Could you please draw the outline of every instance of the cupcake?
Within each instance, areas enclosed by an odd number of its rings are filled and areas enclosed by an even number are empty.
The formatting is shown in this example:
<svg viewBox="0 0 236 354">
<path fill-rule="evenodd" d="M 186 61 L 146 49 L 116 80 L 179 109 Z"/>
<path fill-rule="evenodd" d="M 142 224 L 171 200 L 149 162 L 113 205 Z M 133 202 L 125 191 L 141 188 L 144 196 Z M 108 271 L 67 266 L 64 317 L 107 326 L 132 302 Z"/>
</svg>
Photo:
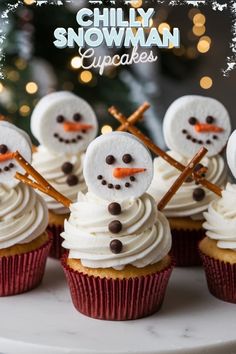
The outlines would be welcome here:
<svg viewBox="0 0 236 354">
<path fill-rule="evenodd" d="M 165 116 L 163 126 L 163 130 L 166 143 L 169 149 L 168 154 L 183 165 L 187 165 L 193 155 L 198 151 L 201 146 L 206 146 L 208 150 L 207 156 L 195 167 L 195 172 L 198 172 L 209 181 L 220 186 L 225 186 L 227 179 L 227 169 L 224 161 L 220 153 L 225 146 L 231 130 L 230 119 L 227 111 L 221 103 L 214 99 L 206 97 L 196 96 L 185 96 L 176 100 L 168 109 Z M 164 213 L 169 220 L 172 234 L 172 254 L 176 262 L 176 266 L 190 266 L 199 265 L 201 262 L 198 251 L 198 243 L 204 237 L 205 232 L 202 226 L 204 221 L 203 212 L 207 210 L 209 203 L 216 198 L 215 194 L 197 183 L 190 177 L 185 182 L 165 209 Z M 154 159 L 154 176 L 150 187 L 148 191 L 154 198 L 158 202 L 170 187 L 179 175 L 180 172 L 163 159 L 159 157 Z"/>
<path fill-rule="evenodd" d="M 67 92 L 56 92 L 48 95 L 41 99 L 34 109 L 31 120 L 31 131 L 40 144 L 35 150 L 33 154 L 33 166 L 54 188 L 73 201 L 76 201 L 78 192 L 86 192 L 87 188 L 83 176 L 83 165 L 84 153 L 88 145 L 94 138 L 97 132 L 97 122 L 95 114 L 87 102 L 71 93 Z M 61 246 L 62 240 L 60 235 L 63 230 L 64 220 L 69 217 L 69 210 L 53 199 L 49 196 L 42 195 L 46 202 L 49 210 L 49 220 L 48 229 L 53 235 L 53 243 L 50 255 L 55 258 L 60 258 L 64 250 Z"/>
<path fill-rule="evenodd" d="M 35 287 L 41 282 L 44 272 L 46 261 L 51 245 L 51 241 L 46 230 L 48 222 L 48 213 L 46 204 L 42 198 L 29 187 L 24 185 L 14 178 L 16 172 L 22 172 L 22 170 L 13 159 L 14 157 L 13 153 L 18 149 L 27 161 L 31 161 L 31 144 L 28 136 L 22 131 L 11 124 L 6 122 L 0 122 L 0 296 L 7 296 L 22 293 L 30 290 Z"/>
<path fill-rule="evenodd" d="M 127 133 L 114 132 L 99 137 L 90 144 L 85 157 L 84 168 L 84 176 L 89 191 L 85 194 L 79 192 L 77 202 L 71 205 L 71 215 L 65 222 L 65 231 L 61 234 L 64 239 L 63 246 L 70 252 L 62 258 L 62 263 L 71 293 L 72 300 L 76 309 L 86 315 L 94 318 L 106 320 L 129 320 L 148 316 L 159 310 L 163 301 L 168 281 L 173 267 L 171 258 L 168 254 L 171 247 L 171 237 L 169 225 L 165 216 L 158 210 L 154 200 L 149 194 L 145 193 L 151 182 L 153 174 L 152 160 L 149 152 L 143 144 L 135 137 Z"/>
<path fill-rule="evenodd" d="M 213 295 L 222 300 L 229 302 L 236 303 L 236 185 L 228 183 L 225 190 L 222 193 L 222 198 L 213 201 L 210 205 L 207 212 L 204 214 L 206 221 L 203 225 L 206 230 L 206 237 L 200 242 L 199 247 L 206 275 L 209 290 Z M 230 138 L 227 149 L 227 158 L 229 166 L 235 178 L 236 176 L 236 130 Z"/>
</svg>

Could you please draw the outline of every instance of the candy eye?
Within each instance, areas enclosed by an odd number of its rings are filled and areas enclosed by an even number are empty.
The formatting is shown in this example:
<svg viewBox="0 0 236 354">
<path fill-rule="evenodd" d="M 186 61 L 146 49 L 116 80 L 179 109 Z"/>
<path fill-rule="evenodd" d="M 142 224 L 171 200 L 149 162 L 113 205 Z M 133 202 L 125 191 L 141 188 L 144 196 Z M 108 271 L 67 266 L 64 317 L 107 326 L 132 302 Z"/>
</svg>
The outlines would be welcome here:
<svg viewBox="0 0 236 354">
<path fill-rule="evenodd" d="M 115 161 L 115 157 L 112 155 L 108 155 L 106 158 L 106 162 L 108 165 L 112 165 Z"/>
<path fill-rule="evenodd" d="M 81 121 L 82 117 L 83 116 L 79 113 L 75 113 L 73 117 L 73 120 L 77 122 Z"/>
<path fill-rule="evenodd" d="M 123 155 L 122 159 L 124 163 L 127 163 L 125 164 L 131 163 L 131 162 L 133 159 L 131 155 L 130 154 L 126 154 L 124 155 Z"/>
<path fill-rule="evenodd" d="M 196 125 L 198 121 L 197 120 L 195 117 L 190 117 L 188 121 L 190 125 Z"/>
<path fill-rule="evenodd" d="M 8 148 L 5 144 L 1 144 L 0 147 L 0 154 L 6 154 L 8 150 Z"/>
<path fill-rule="evenodd" d="M 57 118 L 57 122 L 59 123 L 63 123 L 65 120 L 65 119 L 63 115 L 59 115 Z"/>
<path fill-rule="evenodd" d="M 209 115 L 206 119 L 206 123 L 211 124 L 213 124 L 214 120 L 215 120 L 214 117 L 210 116 Z"/>
</svg>

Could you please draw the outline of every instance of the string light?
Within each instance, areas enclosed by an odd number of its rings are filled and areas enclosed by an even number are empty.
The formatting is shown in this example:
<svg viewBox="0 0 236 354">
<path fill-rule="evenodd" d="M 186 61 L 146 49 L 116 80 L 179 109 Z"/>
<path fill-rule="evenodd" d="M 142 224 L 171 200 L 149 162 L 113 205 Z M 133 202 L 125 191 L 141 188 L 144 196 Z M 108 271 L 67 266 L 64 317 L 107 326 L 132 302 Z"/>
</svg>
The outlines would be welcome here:
<svg viewBox="0 0 236 354">
<path fill-rule="evenodd" d="M 205 25 L 199 27 L 199 26 L 194 25 L 192 30 L 195 36 L 201 36 L 205 33 L 206 29 Z"/>
<path fill-rule="evenodd" d="M 210 48 L 210 44 L 208 40 L 204 39 L 201 38 L 198 43 L 197 48 L 200 53 L 204 53 L 208 52 Z"/>
<path fill-rule="evenodd" d="M 0 93 L 2 93 L 4 91 L 4 87 L 2 83 L 0 83 Z"/>
<path fill-rule="evenodd" d="M 196 14 L 193 18 L 193 24 L 194 22 L 195 26 L 200 27 L 204 25 L 206 21 L 206 17 L 202 14 Z"/>
<path fill-rule="evenodd" d="M 20 114 L 23 116 L 28 116 L 28 115 L 30 112 L 30 107 L 27 105 L 22 105 L 19 110 Z"/>
<path fill-rule="evenodd" d="M 8 72 L 7 75 L 8 79 L 14 82 L 18 81 L 20 77 L 20 76 L 19 72 L 15 70 L 12 70 Z"/>
<path fill-rule="evenodd" d="M 77 69 L 81 68 L 82 64 L 82 60 L 81 57 L 77 56 L 76 56 L 72 58 L 71 61 L 71 66 L 73 69 Z"/>
<path fill-rule="evenodd" d="M 24 0 L 24 3 L 27 5 L 31 5 L 35 3 L 35 0 Z"/>
<path fill-rule="evenodd" d="M 142 0 L 132 0 L 130 3 L 132 7 L 137 8 L 141 7 L 143 2 Z"/>
<path fill-rule="evenodd" d="M 38 85 L 34 82 L 30 82 L 26 84 L 26 88 L 25 88 L 27 93 L 31 94 L 35 94 L 38 90 Z"/>
<path fill-rule="evenodd" d="M 170 30 L 170 25 L 167 23 L 164 22 L 162 23 L 158 26 L 158 30 L 160 34 L 163 34 L 164 29 L 166 29 Z"/>
<path fill-rule="evenodd" d="M 101 131 L 102 134 L 106 134 L 112 132 L 113 129 L 112 128 L 110 125 L 104 125 L 101 130 Z"/>
<path fill-rule="evenodd" d="M 206 89 L 210 89 L 212 87 L 213 83 L 213 82 L 212 78 L 208 76 L 205 76 L 200 79 L 200 84 L 201 88 Z"/>
<path fill-rule="evenodd" d="M 80 77 L 81 82 L 85 83 L 89 83 L 92 80 L 93 76 L 91 72 L 87 70 L 85 70 L 81 72 Z"/>
<path fill-rule="evenodd" d="M 210 46 L 212 41 L 211 38 L 208 36 L 204 36 L 200 38 L 202 39 L 201 40 L 207 41 L 209 44 Z"/>
<path fill-rule="evenodd" d="M 19 59 L 16 59 L 15 63 L 16 67 L 20 70 L 24 70 L 27 66 L 27 62 L 23 59 L 21 58 L 17 58 Z"/>
</svg>

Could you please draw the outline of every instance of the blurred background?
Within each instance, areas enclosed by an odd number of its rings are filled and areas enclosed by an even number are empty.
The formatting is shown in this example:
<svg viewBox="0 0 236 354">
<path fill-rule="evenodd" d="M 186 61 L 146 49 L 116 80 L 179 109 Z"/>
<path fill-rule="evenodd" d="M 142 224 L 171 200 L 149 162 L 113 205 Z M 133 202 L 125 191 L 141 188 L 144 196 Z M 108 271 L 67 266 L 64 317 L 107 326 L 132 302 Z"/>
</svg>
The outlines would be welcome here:
<svg viewBox="0 0 236 354">
<path fill-rule="evenodd" d="M 197 8 L 189 5 L 177 6 L 166 6 L 164 1 L 159 5 L 152 1 L 134 0 L 130 6 L 136 7 L 155 7 L 156 11 L 152 26 L 156 26 L 161 34 L 164 28 L 180 27 L 181 47 L 162 50 L 155 48 L 160 59 L 156 63 L 108 68 L 102 77 L 95 71 L 81 69 L 81 59 L 78 54 L 78 49 L 57 49 L 53 44 L 53 34 L 56 27 L 69 27 L 78 28 L 75 17 L 78 10 L 83 7 L 94 7 L 86 0 L 73 0 L 69 3 L 62 0 L 63 6 L 36 6 L 34 0 L 22 0 L 22 4 L 14 13 L 10 13 L 8 20 L 0 18 L 0 27 L 6 34 L 6 39 L 1 43 L 2 49 L 6 55 L 3 63 L 5 79 L 0 81 L 0 113 L 29 132 L 30 117 L 34 107 L 40 98 L 50 92 L 57 90 L 69 90 L 88 100 L 95 110 L 99 119 L 101 133 L 106 133 L 116 128 L 117 124 L 107 112 L 108 106 L 115 105 L 123 111 L 128 117 L 145 99 L 153 105 L 147 113 L 141 127 L 160 145 L 164 147 L 161 123 L 166 110 L 169 104 L 178 97 L 187 94 L 198 94 L 215 97 L 224 103 L 230 113 L 235 129 L 234 109 L 236 74 L 236 70 L 232 71 L 228 77 L 223 76 L 222 69 L 226 68 L 226 58 L 232 54 L 230 48 L 232 21 L 232 16 L 229 10 L 215 11 L 210 6 L 202 5 Z M 125 53 L 126 48 L 110 49 L 100 46 L 96 55 L 112 55 Z M 1 15 L 6 9 L 8 4 L 15 4 L 16 1 L 1 1 L 0 6 Z M 116 6 L 107 1 L 103 1 L 102 7 Z"/>
</svg>

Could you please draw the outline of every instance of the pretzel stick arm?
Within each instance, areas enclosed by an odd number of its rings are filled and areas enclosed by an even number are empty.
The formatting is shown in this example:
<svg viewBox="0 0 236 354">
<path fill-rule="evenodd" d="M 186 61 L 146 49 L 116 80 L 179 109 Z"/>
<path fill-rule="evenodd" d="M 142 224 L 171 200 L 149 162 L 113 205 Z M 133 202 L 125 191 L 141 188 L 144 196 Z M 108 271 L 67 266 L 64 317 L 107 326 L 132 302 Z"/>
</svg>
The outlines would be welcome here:
<svg viewBox="0 0 236 354">
<path fill-rule="evenodd" d="M 189 163 L 181 174 L 176 180 L 169 190 L 161 200 L 158 204 L 158 208 L 161 212 L 165 207 L 173 197 L 182 185 L 188 176 L 190 176 L 196 166 L 202 159 L 206 154 L 208 151 L 207 149 L 203 147 L 194 157 Z"/>
<path fill-rule="evenodd" d="M 144 102 L 128 119 L 129 124 L 133 125 L 141 119 L 142 119 L 144 113 L 150 108 L 150 104 L 148 102 Z M 121 126 L 116 130 L 119 131 L 127 131 L 127 128 L 125 124 L 121 124 Z"/>
<path fill-rule="evenodd" d="M 56 200 L 60 203 L 64 205 L 65 207 L 69 208 L 72 202 L 72 201 L 64 196 L 60 193 L 47 182 L 20 154 L 19 152 L 15 152 L 14 157 L 19 164 L 26 172 L 26 176 L 19 173 L 16 174 L 16 178 L 29 185 L 34 188 L 35 188 L 48 195 L 52 198 Z M 34 180 L 29 179 L 27 176 L 31 176 Z"/>
<path fill-rule="evenodd" d="M 156 145 L 146 136 L 138 129 L 133 125 L 130 125 L 128 121 L 126 119 L 115 107 L 111 107 L 108 111 L 112 115 L 123 125 L 125 126 L 125 129 L 129 131 L 136 136 L 142 141 L 143 141 L 148 148 L 156 155 L 161 157 L 171 165 L 180 171 L 183 172 L 185 168 L 185 166 L 178 162 L 165 152 Z M 222 191 L 220 187 L 212 183 L 204 178 L 201 178 L 199 174 L 195 172 L 193 172 L 193 176 L 195 180 L 208 189 L 217 195 L 220 196 L 222 195 Z"/>
</svg>

